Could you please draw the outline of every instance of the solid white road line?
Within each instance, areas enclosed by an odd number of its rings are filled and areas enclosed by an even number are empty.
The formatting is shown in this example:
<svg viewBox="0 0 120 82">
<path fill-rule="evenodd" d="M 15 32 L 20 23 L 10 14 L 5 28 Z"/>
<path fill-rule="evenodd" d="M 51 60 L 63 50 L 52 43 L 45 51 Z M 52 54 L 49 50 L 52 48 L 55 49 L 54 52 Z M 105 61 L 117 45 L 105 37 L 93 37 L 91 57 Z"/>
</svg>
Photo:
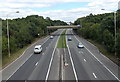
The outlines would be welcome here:
<svg viewBox="0 0 120 82">
<path fill-rule="evenodd" d="M 84 46 L 87 50 L 98 62 L 104 66 L 102 67 L 104 67 L 116 78 L 119 82 L 120 80 L 115 74 L 110 71 L 112 70 L 110 70 L 98 59 L 88 48 Z M 74 37 L 80 42 L 76 36 Z"/>
<path fill-rule="evenodd" d="M 97 77 L 94 72 L 93 75 L 96 79 Z"/>
<path fill-rule="evenodd" d="M 55 51 L 55 50 L 57 46 L 58 41 L 60 36 L 59 36 L 55 45 L 55 47 L 53 51 L 51 59 L 49 65 L 47 73 L 45 80 L 45 82 L 47 82 L 49 73 L 50 73 L 50 70 L 52 63 Z"/>
<path fill-rule="evenodd" d="M 76 82 L 78 82 L 78 78 L 77 75 L 73 61 L 70 50 L 68 45 L 68 41 L 66 41 L 67 45 L 70 58 L 73 70 L 75 77 Z M 66 33 L 67 33 L 67 32 L 66 31 Z"/>
<path fill-rule="evenodd" d="M 35 65 L 36 67 L 38 65 L 38 61 Z"/>
</svg>

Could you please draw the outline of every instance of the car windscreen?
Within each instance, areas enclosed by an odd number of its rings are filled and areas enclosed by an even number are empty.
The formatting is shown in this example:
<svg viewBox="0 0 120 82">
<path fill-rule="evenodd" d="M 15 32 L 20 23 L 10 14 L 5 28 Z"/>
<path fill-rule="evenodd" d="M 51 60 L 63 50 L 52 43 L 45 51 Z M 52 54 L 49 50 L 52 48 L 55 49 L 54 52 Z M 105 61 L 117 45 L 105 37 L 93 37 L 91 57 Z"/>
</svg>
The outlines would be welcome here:
<svg viewBox="0 0 120 82">
<path fill-rule="evenodd" d="M 39 48 L 35 48 L 35 50 L 39 50 Z"/>
</svg>

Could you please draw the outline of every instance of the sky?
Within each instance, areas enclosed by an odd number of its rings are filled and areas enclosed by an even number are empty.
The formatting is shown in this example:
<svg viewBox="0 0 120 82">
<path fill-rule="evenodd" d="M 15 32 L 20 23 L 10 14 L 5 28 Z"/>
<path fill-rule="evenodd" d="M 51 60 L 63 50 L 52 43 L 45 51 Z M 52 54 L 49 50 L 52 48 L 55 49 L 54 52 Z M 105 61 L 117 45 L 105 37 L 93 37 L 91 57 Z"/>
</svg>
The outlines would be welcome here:
<svg viewBox="0 0 120 82">
<path fill-rule="evenodd" d="M 4 19 L 8 18 L 9 19 L 20 18 L 25 17 L 31 15 L 37 15 L 45 17 L 43 18 L 49 17 L 53 20 L 61 20 L 67 22 L 71 22 L 69 21 L 73 22 L 78 18 L 86 16 L 90 14 L 91 13 L 96 15 L 97 14 L 108 13 L 114 11 L 116 11 L 118 8 L 118 4 L 119 0 L 0 0 L 0 18 Z M 15 13 L 18 11 L 19 11 L 19 13 Z M 105 9 L 106 10 L 101 10 L 101 9 Z"/>
</svg>

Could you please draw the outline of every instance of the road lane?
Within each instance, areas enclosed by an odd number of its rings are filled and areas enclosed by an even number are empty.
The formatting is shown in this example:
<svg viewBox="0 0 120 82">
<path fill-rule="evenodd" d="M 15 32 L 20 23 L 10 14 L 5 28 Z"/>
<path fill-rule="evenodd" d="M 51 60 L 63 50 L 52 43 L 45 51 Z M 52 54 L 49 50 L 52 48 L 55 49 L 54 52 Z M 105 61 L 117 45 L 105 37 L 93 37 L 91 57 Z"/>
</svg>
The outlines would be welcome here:
<svg viewBox="0 0 120 82">
<path fill-rule="evenodd" d="M 35 68 L 36 61 L 37 63 L 40 59 L 42 55 L 43 52 L 44 53 L 46 49 L 46 47 L 50 44 L 47 44 L 51 42 L 50 38 L 45 44 L 44 43 L 42 47 L 43 49 L 42 53 L 39 54 L 34 54 L 30 57 L 28 61 L 26 61 L 22 67 L 21 66 L 19 70 L 17 70 L 17 72 L 8 80 L 27 80 L 27 79 L 31 73 Z"/>
<path fill-rule="evenodd" d="M 79 37 L 79 36 L 76 35 L 74 38 L 76 37 L 76 38 L 84 44 L 87 50 L 88 52 L 89 50 L 89 54 L 90 52 L 93 57 L 94 55 L 94 59 L 96 57 L 98 61 L 99 61 L 103 64 L 104 64 L 106 69 L 109 70 L 117 77 L 120 79 L 119 74 L 118 74 L 120 70 L 120 67 L 114 63 L 108 58 L 102 54 L 101 54 L 97 48 L 98 47 L 92 46 L 94 45 L 84 39 Z M 71 31 L 72 34 L 75 32 Z M 110 69 L 108 69 L 108 68 L 109 68 Z"/>
<path fill-rule="evenodd" d="M 60 53 L 59 49 L 56 49 L 54 54 L 52 66 L 51 64 L 51 70 L 49 74 L 48 80 L 59 80 L 59 76 L 60 64 Z"/>
<path fill-rule="evenodd" d="M 71 62 L 68 50 L 68 48 L 57 48 L 55 51 L 53 59 L 53 64 L 52 62 L 50 73 L 48 79 L 49 80 L 75 80 L 75 76 L 72 67 L 73 69 Z"/>
<path fill-rule="evenodd" d="M 97 79 L 98 80 L 118 80 L 107 70 L 106 69 L 103 65 L 102 66 L 100 62 L 96 60 L 86 48 L 82 49 L 79 49 L 76 47 L 78 43 L 78 39 L 77 41 L 76 38 L 73 36 L 75 35 L 71 36 L 73 41 L 68 45 L 72 45 L 70 46 L 74 48 L 70 49 L 73 51 L 71 52 L 75 52 L 73 53 L 74 54 L 73 56 L 74 57 L 76 55 L 78 56 L 73 60 L 76 61 L 77 57 L 80 59 L 77 61 L 81 61 L 82 63 L 82 59 L 84 62 L 84 59 L 87 60 L 87 64 L 84 64 L 83 62 L 83 66 L 85 70 L 89 76 L 91 80 Z M 94 76 L 94 78 L 92 77 L 90 76 Z M 74 53 L 76 53 L 78 54 L 75 54 Z M 76 68 L 77 70 L 77 67 Z M 91 73 L 92 72 L 94 73 Z M 79 74 L 78 75 L 79 77 Z"/>
<path fill-rule="evenodd" d="M 53 55 L 55 48 L 55 43 L 57 42 L 58 38 L 58 36 L 55 36 L 53 41 L 48 45 L 50 46 L 48 46 L 46 51 L 42 57 L 38 62 L 38 64 L 36 68 L 34 70 L 30 76 L 28 80 L 46 80 L 47 73 L 49 76 L 48 72 L 50 63 L 53 56 Z M 60 31 L 59 35 L 61 33 Z"/>
<path fill-rule="evenodd" d="M 53 51 L 49 65 L 49 66 L 45 80 L 47 81 L 48 80 L 60 80 L 61 78 L 60 79 L 61 68 L 60 70 L 61 66 L 61 55 L 58 48 L 57 49 L 58 41 L 61 35 L 64 30 L 58 35 L 57 34 L 58 38 L 56 42 L 55 47 Z"/>
<path fill-rule="evenodd" d="M 68 43 L 69 49 L 70 47 L 71 57 L 72 57 L 75 68 L 78 81 L 79 80 L 90 80 L 89 75 L 86 71 L 83 65 L 84 65 L 80 59 L 78 58 L 77 53 L 75 50 L 76 50 L 76 46 L 73 45 L 73 37 L 71 42 L 70 40 Z M 68 31 L 68 37 L 72 37 L 71 34 L 70 36 Z"/>
<path fill-rule="evenodd" d="M 65 53 L 66 57 L 65 55 L 66 59 L 66 63 L 65 61 L 64 65 L 63 73 L 64 77 L 63 75 L 63 80 L 76 80 L 76 78 L 73 70 L 73 66 L 70 58 L 70 54 L 68 50 L 68 49 L 69 48 L 65 49 Z"/>
<path fill-rule="evenodd" d="M 33 50 L 35 45 L 39 43 L 43 43 L 46 42 L 48 39 L 48 37 L 45 38 L 41 40 L 39 40 L 26 49 L 23 54 L 9 65 L 2 70 L 1 69 L 2 73 L 2 80 L 6 80 L 9 79 L 9 78 L 11 75 L 12 74 L 20 68 L 22 64 L 23 65 L 33 54 Z M 43 41 L 44 41 L 45 42 L 43 42 Z"/>
<path fill-rule="evenodd" d="M 49 46 L 49 45 L 52 41 L 53 40 L 55 39 L 49 39 L 46 43 L 42 45 L 43 49 L 43 52 L 40 54 L 33 54 L 29 59 L 29 60 L 24 63 L 25 64 L 21 66 L 19 70 L 18 69 L 10 79 L 11 80 L 24 80 L 28 79 L 28 78 L 33 70 L 34 70 L 36 66 L 35 67 L 36 62 L 37 62 L 41 59 L 42 55 L 42 53 L 44 53 L 45 52 L 47 48 L 45 47 Z M 56 35 L 55 37 L 57 37 Z M 33 51 L 33 50 L 32 49 L 32 51 Z"/>
<path fill-rule="evenodd" d="M 95 54 L 95 56 L 98 55 L 97 58 L 99 57 L 101 59 L 103 56 L 99 53 L 97 48 L 92 45 L 92 47 L 91 48 L 91 44 L 88 42 L 80 39 L 80 40 L 88 49 L 85 48 L 81 49 L 77 48 L 77 44 L 79 43 L 78 39 L 75 37 L 80 38 L 75 35 L 73 35 L 71 30 L 68 30 L 67 33 L 67 38 L 70 37 L 72 38 L 72 41 L 67 41 L 67 46 L 68 44 L 69 50 L 68 48 L 64 49 L 55 49 L 55 43 L 57 42 L 58 38 L 60 35 L 62 31 L 61 29 L 55 36 L 54 34 L 54 39 L 51 39 L 47 40 L 45 44 L 43 44 L 43 52 L 40 54 L 33 54 L 17 71 L 13 74 L 9 80 L 45 80 L 47 74 L 47 80 L 59 80 L 59 74 L 60 68 L 59 70 L 60 55 L 62 54 L 65 58 L 68 65 L 64 65 L 62 71 L 62 76 L 63 80 L 117 80 L 105 67 L 105 66 L 98 61 L 91 53 Z M 109 65 L 114 63 L 110 61 L 104 57 L 106 59 L 102 59 L 102 62 L 107 62 L 110 64 L 107 66 L 111 66 Z M 116 69 L 114 73 L 116 74 Z M 114 68 L 109 68 L 111 69 L 115 68 L 113 67 Z M 93 46 L 93 51 L 92 49 Z M 39 44 L 38 42 L 37 44 Z M 33 50 L 32 48 L 31 50 Z M 64 54 L 63 52 L 64 50 Z M 51 65 L 50 63 L 51 61 Z"/>
</svg>

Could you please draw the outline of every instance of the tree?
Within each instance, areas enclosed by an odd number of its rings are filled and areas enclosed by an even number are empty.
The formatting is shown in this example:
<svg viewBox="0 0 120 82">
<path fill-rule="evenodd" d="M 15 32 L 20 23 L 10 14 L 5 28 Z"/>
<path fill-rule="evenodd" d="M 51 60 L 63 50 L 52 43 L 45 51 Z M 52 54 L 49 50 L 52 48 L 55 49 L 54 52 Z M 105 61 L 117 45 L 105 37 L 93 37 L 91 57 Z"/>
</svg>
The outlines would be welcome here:
<svg viewBox="0 0 120 82">
<path fill-rule="evenodd" d="M 11 52 L 14 53 L 18 50 L 22 48 L 28 44 L 29 44 L 36 38 L 38 38 L 38 33 L 40 38 L 41 37 L 45 35 L 47 35 L 47 30 L 46 32 L 47 28 L 46 27 L 50 25 L 63 25 L 67 24 L 63 21 L 57 20 L 51 20 L 49 17 L 45 19 L 44 18 L 43 16 L 33 15 L 29 16 L 25 17 L 27 18 L 23 18 L 19 19 L 21 18 L 10 20 L 9 19 L 9 24 L 10 44 L 11 47 L 10 48 Z M 3 49 L 2 47 L 2 51 L 3 53 L 1 54 L 6 56 L 8 54 L 7 49 L 7 33 L 6 29 L 7 30 L 6 26 L 7 20 L 1 20 L 3 21 L 2 36 L 3 36 L 2 41 L 3 42 L 2 45 Z M 56 31 L 54 30 L 50 30 L 52 31 L 48 31 L 51 32 Z"/>
<path fill-rule="evenodd" d="M 107 13 L 103 14 L 100 14 L 96 15 L 90 14 L 90 15 L 85 17 L 79 18 L 73 23 L 76 25 L 77 25 L 81 23 L 81 19 L 82 21 L 82 28 L 81 28 L 76 31 L 74 32 L 76 32 L 81 36 L 85 38 L 93 40 L 106 47 L 106 48 L 110 53 L 114 53 L 115 49 L 115 40 L 114 25 L 114 17 L 113 13 Z M 119 41 L 120 42 L 119 38 L 120 39 L 119 35 L 120 37 L 120 14 L 118 9 L 117 18 L 116 16 L 117 20 L 117 51 L 116 49 L 117 55 L 120 54 L 120 46 L 118 45 L 120 45 Z"/>
<path fill-rule="evenodd" d="M 96 23 L 97 24 L 93 24 L 90 28 L 90 34 L 89 34 L 91 39 L 95 40 L 96 41 L 100 40 L 99 39 L 98 37 L 100 37 L 100 24 Z"/>
<path fill-rule="evenodd" d="M 116 47 L 116 52 L 119 58 L 120 58 L 120 29 L 119 29 L 117 34 Z"/>
<path fill-rule="evenodd" d="M 103 38 L 104 44 L 106 47 L 110 52 L 114 52 L 114 47 L 115 49 L 114 44 L 114 38 L 112 33 L 110 33 L 107 29 L 105 30 L 104 30 L 103 34 Z"/>
<path fill-rule="evenodd" d="M 8 46 L 7 48 L 8 43 L 7 42 L 7 38 L 4 36 L 2 36 L 2 52 L 3 56 L 7 55 L 8 51 Z"/>
</svg>

